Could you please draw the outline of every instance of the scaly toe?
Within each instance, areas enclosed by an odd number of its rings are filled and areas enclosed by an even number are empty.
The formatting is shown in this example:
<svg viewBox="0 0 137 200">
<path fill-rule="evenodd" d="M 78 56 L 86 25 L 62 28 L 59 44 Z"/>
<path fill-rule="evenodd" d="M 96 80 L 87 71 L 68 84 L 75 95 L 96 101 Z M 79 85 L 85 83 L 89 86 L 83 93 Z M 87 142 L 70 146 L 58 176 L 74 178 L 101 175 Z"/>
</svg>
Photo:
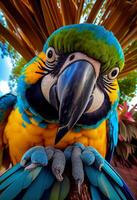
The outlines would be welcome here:
<svg viewBox="0 0 137 200">
<path fill-rule="evenodd" d="M 57 180 L 62 181 L 63 179 L 62 175 L 64 171 L 65 167 L 66 161 L 64 153 L 60 150 L 56 149 L 54 154 L 53 157 L 52 167 L 52 171 L 54 175 L 57 179 Z"/>
<path fill-rule="evenodd" d="M 87 165 L 89 166 L 93 164 L 95 160 L 95 156 L 94 153 L 87 149 L 85 149 L 82 153 L 80 157 L 81 157 L 82 161 Z"/>
<path fill-rule="evenodd" d="M 80 148 L 76 146 L 73 148 L 71 160 L 72 162 L 72 175 L 76 183 L 78 183 L 79 181 L 80 185 L 83 183 L 84 179 L 84 174 L 83 163 L 80 156 L 81 156 L 81 148 Z"/>
</svg>

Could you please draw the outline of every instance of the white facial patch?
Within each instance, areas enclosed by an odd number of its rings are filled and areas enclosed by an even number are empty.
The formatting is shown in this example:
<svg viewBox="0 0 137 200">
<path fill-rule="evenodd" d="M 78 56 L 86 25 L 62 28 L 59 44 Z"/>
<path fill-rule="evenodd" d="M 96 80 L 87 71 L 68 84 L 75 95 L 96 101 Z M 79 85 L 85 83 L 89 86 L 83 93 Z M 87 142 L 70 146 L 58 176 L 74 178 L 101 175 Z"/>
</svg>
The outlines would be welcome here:
<svg viewBox="0 0 137 200">
<path fill-rule="evenodd" d="M 89 57 L 83 53 L 79 52 L 75 52 L 77 53 L 73 53 L 69 55 L 69 56 L 63 65 L 60 71 L 60 73 L 69 65 L 73 63 L 74 62 L 81 60 L 83 60 L 87 61 L 93 65 L 96 75 L 96 79 L 99 75 L 101 63 L 98 61 L 94 59 Z M 73 59 L 71 59 L 72 57 L 73 55 Z"/>
<path fill-rule="evenodd" d="M 93 67 L 95 71 L 96 77 L 95 81 L 96 81 L 99 75 L 100 70 L 100 66 L 101 66 L 100 62 L 94 59 L 89 57 L 83 53 L 79 52 L 75 52 L 77 53 L 72 53 L 70 54 L 61 68 L 59 73 L 58 76 L 56 76 L 54 77 L 50 75 L 51 74 L 45 75 L 45 76 L 42 80 L 41 85 L 41 89 L 44 96 L 46 100 L 50 103 L 49 95 L 51 87 L 57 82 L 58 77 L 59 75 L 60 76 L 63 71 L 71 64 L 75 62 L 80 60 L 84 60 L 92 64 Z M 103 95 L 100 90 L 100 93 L 102 94 L 98 94 L 102 97 L 101 95 Z M 93 92 L 98 93 L 96 90 Z M 100 105 L 98 102 L 97 105 Z M 94 105 L 95 103 L 93 99 Z M 56 67 L 56 66 L 57 65 L 53 66 Z"/>
<path fill-rule="evenodd" d="M 97 87 L 96 87 L 93 94 L 93 101 L 91 106 L 86 113 L 91 113 L 99 109 L 102 105 L 104 101 L 104 93 Z"/>
<path fill-rule="evenodd" d="M 41 85 L 41 89 L 44 96 L 46 100 L 50 103 L 49 99 L 49 95 L 51 87 L 52 87 L 57 80 L 57 77 L 54 77 L 49 74 L 45 76 L 42 80 Z"/>
</svg>

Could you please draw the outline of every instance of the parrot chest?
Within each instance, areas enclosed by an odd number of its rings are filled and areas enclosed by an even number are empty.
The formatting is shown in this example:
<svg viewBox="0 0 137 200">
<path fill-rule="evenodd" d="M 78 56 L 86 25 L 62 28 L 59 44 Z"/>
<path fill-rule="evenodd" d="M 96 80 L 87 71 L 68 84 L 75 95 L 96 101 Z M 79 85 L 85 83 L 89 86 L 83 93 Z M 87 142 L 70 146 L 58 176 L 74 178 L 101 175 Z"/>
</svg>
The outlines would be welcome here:
<svg viewBox="0 0 137 200">
<path fill-rule="evenodd" d="M 105 120 L 98 128 L 94 129 L 82 129 L 78 132 L 70 131 L 66 134 L 58 144 L 54 145 L 54 143 L 58 127 L 58 125 L 56 124 L 48 124 L 46 128 L 42 128 L 35 124 L 26 124 L 24 127 L 23 122 L 24 122 L 18 110 L 16 110 L 11 113 L 4 133 L 4 141 L 7 145 L 8 143 L 11 158 L 14 164 L 15 164 L 20 161 L 21 158 L 24 153 L 30 148 L 37 145 L 48 146 L 54 146 L 58 148 L 62 149 L 76 142 L 80 142 L 86 146 L 91 146 L 95 148 L 101 153 L 104 158 L 106 154 L 107 143 L 106 124 Z"/>
</svg>

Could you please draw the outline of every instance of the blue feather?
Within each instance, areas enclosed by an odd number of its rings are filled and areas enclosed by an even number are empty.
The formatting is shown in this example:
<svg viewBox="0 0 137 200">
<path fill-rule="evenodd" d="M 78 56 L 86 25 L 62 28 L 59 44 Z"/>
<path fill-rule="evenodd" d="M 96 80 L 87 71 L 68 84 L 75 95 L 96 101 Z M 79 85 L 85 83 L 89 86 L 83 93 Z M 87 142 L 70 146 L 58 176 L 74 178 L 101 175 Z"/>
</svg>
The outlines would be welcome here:
<svg viewBox="0 0 137 200">
<path fill-rule="evenodd" d="M 7 171 L 1 176 L 0 177 L 0 184 L 4 181 L 10 176 L 22 168 L 22 167 L 19 163 Z"/>
<path fill-rule="evenodd" d="M 54 180 L 54 178 L 52 174 L 47 170 L 44 168 L 43 168 L 40 173 L 38 177 L 34 181 L 31 185 L 27 190 L 24 196 L 23 195 L 23 200 L 33 199 L 34 200 L 39 200 L 42 196 L 45 190 L 49 189 L 51 186 Z"/>
<path fill-rule="evenodd" d="M 41 167 L 36 167 L 38 168 L 31 170 L 33 171 L 29 171 L 24 169 L 22 172 L 22 169 L 20 175 L 17 175 L 17 176 L 14 182 L 11 183 L 0 195 L 0 200 L 10 199 L 9 198 L 9 196 L 11 200 L 15 198 L 23 189 L 25 189 L 30 186 L 30 185 L 35 179 L 39 174 L 41 170 Z"/>
<path fill-rule="evenodd" d="M 122 181 L 120 176 L 118 174 L 111 166 L 108 162 L 105 161 L 103 167 L 102 165 L 102 169 L 106 172 L 104 173 L 108 173 L 106 174 L 109 175 L 121 188 L 123 185 L 123 181 Z"/>
<path fill-rule="evenodd" d="M 87 176 L 90 183 L 90 187 L 91 195 L 93 195 L 94 196 L 96 192 L 99 192 L 95 190 L 94 190 L 95 188 L 99 190 L 101 194 L 101 200 L 103 195 L 104 196 L 109 199 L 112 200 L 130 200 L 134 200 L 134 198 L 129 189 L 120 176 L 115 172 L 115 170 L 114 172 L 112 166 L 111 169 L 109 163 L 105 169 L 105 171 L 103 170 L 100 171 L 93 165 L 89 167 L 85 166 L 85 171 Z M 99 194 L 99 193 L 97 195 L 98 199 Z M 107 162 L 106 160 L 105 162 Z M 92 189 L 93 187 L 94 189 Z"/>
<path fill-rule="evenodd" d="M 113 187 L 104 174 L 92 167 L 85 167 L 86 173 L 90 182 L 90 184 L 95 186 L 99 188 L 99 189 L 103 194 L 104 195 L 109 199 L 112 200 L 120 200 L 120 199 L 119 195 L 118 195 Z"/>
<path fill-rule="evenodd" d="M 13 108 L 16 103 L 17 99 L 16 96 L 15 96 L 12 94 L 9 93 L 1 97 L 0 98 L 0 124 L 3 124 L 5 121 L 7 117 L 8 114 L 9 116 L 9 111 Z"/>
<path fill-rule="evenodd" d="M 109 147 L 107 151 L 106 159 L 109 163 L 111 161 L 115 147 L 116 147 L 118 140 L 118 115 L 116 109 L 116 108 L 118 104 L 118 100 L 113 104 L 111 112 L 110 111 L 108 120 L 109 134 L 109 143 L 108 141 Z"/>
<path fill-rule="evenodd" d="M 93 200 L 102 200 L 102 197 L 101 199 L 100 193 L 96 187 L 92 186 L 90 186 L 90 191 L 92 199 Z"/>
<path fill-rule="evenodd" d="M 51 189 L 47 189 L 49 190 L 45 190 L 43 195 L 42 196 L 40 200 L 49 200 L 50 192 L 51 194 Z"/>
<path fill-rule="evenodd" d="M 4 189 L 15 181 L 16 181 L 16 178 L 17 180 L 20 176 L 21 174 L 22 176 L 22 171 L 24 170 L 20 170 L 18 171 L 10 176 L 10 177 L 5 180 L 4 181 L 4 182 L 0 184 L 0 191 L 4 190 Z"/>
<path fill-rule="evenodd" d="M 122 200 L 126 200 L 126 198 L 124 194 L 123 194 L 121 190 L 118 186 L 114 184 L 113 186 L 121 198 Z"/>
</svg>

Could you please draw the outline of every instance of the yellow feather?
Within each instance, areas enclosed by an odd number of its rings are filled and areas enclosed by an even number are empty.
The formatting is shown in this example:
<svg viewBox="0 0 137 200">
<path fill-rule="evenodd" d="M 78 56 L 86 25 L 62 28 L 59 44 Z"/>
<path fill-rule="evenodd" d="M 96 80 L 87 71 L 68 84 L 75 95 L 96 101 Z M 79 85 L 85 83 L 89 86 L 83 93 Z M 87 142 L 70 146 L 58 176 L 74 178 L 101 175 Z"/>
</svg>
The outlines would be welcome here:
<svg viewBox="0 0 137 200">
<path fill-rule="evenodd" d="M 36 145 L 50 146 L 48 145 L 54 146 L 54 141 L 56 136 L 58 125 L 56 124 L 50 124 L 46 127 L 48 128 L 43 128 L 39 127 L 36 123 L 30 124 L 26 124 L 26 128 L 22 125 L 24 121 L 23 120 L 21 115 L 18 110 L 19 109 L 14 109 L 16 110 L 13 110 L 9 117 L 7 125 L 4 132 L 4 142 L 9 145 L 10 155 L 13 162 L 15 164 L 20 161 L 21 158 L 24 153 L 30 148 Z M 78 133 L 73 131 L 68 132 L 65 136 L 55 147 L 58 148 L 64 148 L 68 145 L 70 145 L 76 142 L 80 142 L 87 146 L 88 145 L 90 145 L 97 149 L 104 157 L 106 154 L 107 135 L 106 134 L 106 122 L 104 121 L 98 128 L 94 129 L 86 130 L 88 129 L 83 129 L 79 132 Z"/>
<path fill-rule="evenodd" d="M 28 63 L 26 68 L 24 69 L 23 73 L 25 76 L 25 82 L 29 84 L 33 84 L 37 82 L 42 76 L 42 75 L 35 72 L 42 72 L 44 71 L 39 68 L 40 66 L 44 66 L 44 65 L 46 61 L 46 54 L 43 52 L 41 52 L 35 59 L 34 57 L 33 63 L 31 60 L 30 63 Z"/>
<path fill-rule="evenodd" d="M 119 88 L 117 80 L 116 79 L 113 83 L 114 85 L 112 90 L 111 88 L 109 93 L 108 91 L 108 94 L 111 104 L 114 104 L 115 101 L 119 99 L 119 93 L 118 95 Z"/>
</svg>

